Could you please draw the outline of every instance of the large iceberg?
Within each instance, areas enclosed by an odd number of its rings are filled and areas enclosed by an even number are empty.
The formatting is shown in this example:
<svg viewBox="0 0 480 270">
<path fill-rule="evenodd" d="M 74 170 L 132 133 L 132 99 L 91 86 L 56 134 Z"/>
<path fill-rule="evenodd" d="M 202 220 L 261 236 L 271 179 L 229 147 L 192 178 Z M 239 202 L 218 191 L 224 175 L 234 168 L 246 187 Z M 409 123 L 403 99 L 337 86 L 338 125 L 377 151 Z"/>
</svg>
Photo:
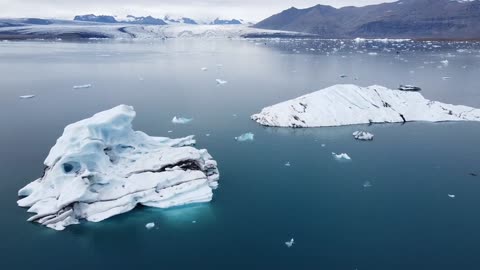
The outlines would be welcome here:
<svg viewBox="0 0 480 270">
<path fill-rule="evenodd" d="M 20 207 L 29 207 L 28 212 L 36 214 L 28 219 L 57 230 L 63 230 L 66 226 L 79 223 L 82 219 L 94 222 L 98 222 L 133 209 L 138 204 L 151 207 L 166 208 L 194 203 L 209 202 L 212 198 L 212 191 L 217 185 L 219 174 L 216 163 L 206 150 L 199 150 L 191 146 L 195 143 L 193 136 L 177 139 L 162 137 L 151 137 L 142 132 L 133 130 L 131 123 L 136 113 L 131 106 L 121 105 L 112 109 L 95 114 L 93 117 L 68 125 L 51 150 L 44 163 L 46 167 L 43 176 L 24 187 L 17 194 L 23 197 L 17 202 Z"/>
<path fill-rule="evenodd" d="M 480 121 L 480 110 L 466 106 L 446 104 L 426 99 L 418 92 L 410 92 L 390 89 L 380 86 L 361 87 L 354 85 L 336 85 L 325 89 L 265 108 L 259 113 L 251 116 L 252 119 L 262 125 L 268 126 L 301 128 L 308 127 L 320 127 L 375 123 L 389 123 L 413 121 L 426 121 L 430 122 L 451 121 Z"/>
</svg>

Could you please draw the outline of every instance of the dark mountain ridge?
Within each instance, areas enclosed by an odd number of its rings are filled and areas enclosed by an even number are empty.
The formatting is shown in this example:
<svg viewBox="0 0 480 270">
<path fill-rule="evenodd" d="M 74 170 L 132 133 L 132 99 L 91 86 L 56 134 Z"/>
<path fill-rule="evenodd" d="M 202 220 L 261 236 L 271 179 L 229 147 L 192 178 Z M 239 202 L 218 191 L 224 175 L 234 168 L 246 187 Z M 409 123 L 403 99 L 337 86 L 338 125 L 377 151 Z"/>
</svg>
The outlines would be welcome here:
<svg viewBox="0 0 480 270">
<path fill-rule="evenodd" d="M 353 38 L 357 37 L 374 38 L 463 38 L 480 38 L 480 1 L 430 0 L 405 0 L 392 3 L 386 3 L 361 7 L 345 7 L 337 9 L 330 6 L 320 5 L 304 9 L 291 8 L 257 23 L 254 27 L 266 29 L 294 31 L 315 34 L 325 38 Z"/>
</svg>

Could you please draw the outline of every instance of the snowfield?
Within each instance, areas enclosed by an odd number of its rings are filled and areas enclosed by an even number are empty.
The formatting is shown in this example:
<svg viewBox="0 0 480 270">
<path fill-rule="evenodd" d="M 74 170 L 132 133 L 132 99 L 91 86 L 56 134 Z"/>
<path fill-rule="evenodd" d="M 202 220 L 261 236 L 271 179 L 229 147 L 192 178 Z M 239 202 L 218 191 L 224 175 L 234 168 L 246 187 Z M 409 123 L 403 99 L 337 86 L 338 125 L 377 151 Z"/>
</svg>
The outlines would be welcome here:
<svg viewBox="0 0 480 270">
<path fill-rule="evenodd" d="M 390 123 L 416 121 L 438 122 L 445 121 L 480 121 L 480 110 L 466 106 L 446 104 L 426 99 L 418 92 L 409 92 L 389 89 L 381 86 L 362 87 L 354 85 L 335 85 L 325 89 L 265 108 L 260 113 L 250 116 L 253 120 L 264 126 L 284 127 L 305 128 L 377 123 Z"/>
<path fill-rule="evenodd" d="M 246 25 L 189 25 L 185 24 L 165 25 L 142 25 L 120 24 L 72 23 L 70 24 L 30 25 L 7 27 L 0 28 L 0 39 L 121 39 L 129 39 L 146 40 L 176 38 L 235 38 L 258 37 L 293 37 L 312 36 L 305 34 L 285 31 L 265 30 L 252 28 Z"/>
</svg>

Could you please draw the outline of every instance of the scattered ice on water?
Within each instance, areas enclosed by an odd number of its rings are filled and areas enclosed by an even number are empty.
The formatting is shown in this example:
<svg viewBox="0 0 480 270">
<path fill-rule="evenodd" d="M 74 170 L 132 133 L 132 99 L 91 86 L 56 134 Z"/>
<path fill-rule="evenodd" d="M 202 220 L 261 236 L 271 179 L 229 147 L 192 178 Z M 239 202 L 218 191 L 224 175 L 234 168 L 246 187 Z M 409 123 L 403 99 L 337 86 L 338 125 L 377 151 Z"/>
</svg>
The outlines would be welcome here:
<svg viewBox="0 0 480 270">
<path fill-rule="evenodd" d="M 90 88 L 93 86 L 90 84 L 87 84 L 83 85 L 79 85 L 73 86 L 73 89 L 83 89 Z"/>
<path fill-rule="evenodd" d="M 151 229 L 155 227 L 155 223 L 151 222 L 149 223 L 148 223 L 144 226 L 148 229 Z"/>
<path fill-rule="evenodd" d="M 444 61 L 440 61 L 444 66 L 448 66 L 449 65 L 449 61 L 447 60 L 442 60 Z"/>
<path fill-rule="evenodd" d="M 250 132 L 248 133 L 246 133 L 241 135 L 237 137 L 235 137 L 235 140 L 242 142 L 247 141 L 253 141 L 254 139 L 254 134 Z"/>
<path fill-rule="evenodd" d="M 364 182 L 363 186 L 364 188 L 368 188 L 372 187 L 372 185 L 370 181 L 365 181 L 367 182 Z"/>
<path fill-rule="evenodd" d="M 286 162 L 285 165 L 285 166 L 290 167 L 291 166 L 290 162 Z"/>
<path fill-rule="evenodd" d="M 337 154 L 333 152 L 332 153 L 333 157 L 338 160 L 351 160 L 350 156 L 349 155 L 345 153 Z"/>
<path fill-rule="evenodd" d="M 455 198 L 455 195 L 451 194 L 448 194 L 448 197 L 453 198 Z"/>
<path fill-rule="evenodd" d="M 35 95 L 23 95 L 18 97 L 21 99 L 30 99 L 35 97 Z"/>
<path fill-rule="evenodd" d="M 221 79 L 216 79 L 216 81 L 218 85 L 222 85 L 227 83 L 229 82 Z"/>
<path fill-rule="evenodd" d="M 355 131 L 353 134 L 354 138 L 357 140 L 369 141 L 373 140 L 374 136 L 373 134 L 365 131 Z"/>
<path fill-rule="evenodd" d="M 289 248 L 293 246 L 294 242 L 294 238 L 293 238 L 289 241 L 285 242 L 285 245 Z"/>
<path fill-rule="evenodd" d="M 177 124 L 187 124 L 194 120 L 190 118 L 178 117 L 175 116 L 172 120 L 172 123 Z"/>
<path fill-rule="evenodd" d="M 203 71 L 207 71 L 209 69 L 206 67 L 202 67 L 201 70 Z"/>
</svg>

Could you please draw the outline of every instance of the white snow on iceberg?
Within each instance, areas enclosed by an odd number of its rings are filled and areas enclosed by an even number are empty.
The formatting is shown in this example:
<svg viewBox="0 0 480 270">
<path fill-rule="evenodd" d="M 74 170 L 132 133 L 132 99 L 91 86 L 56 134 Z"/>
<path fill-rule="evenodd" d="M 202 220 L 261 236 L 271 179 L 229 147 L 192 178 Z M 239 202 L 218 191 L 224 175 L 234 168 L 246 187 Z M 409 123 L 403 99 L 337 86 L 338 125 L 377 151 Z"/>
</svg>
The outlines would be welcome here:
<svg viewBox="0 0 480 270">
<path fill-rule="evenodd" d="M 373 134 L 365 131 L 356 131 L 353 133 L 353 137 L 357 140 L 369 141 L 373 140 L 374 136 Z"/>
<path fill-rule="evenodd" d="M 66 226 L 79 223 L 82 218 L 95 223 L 116 215 L 130 211 L 138 204 L 151 207 L 166 208 L 194 203 L 207 202 L 212 199 L 212 189 L 217 186 L 219 175 L 216 163 L 206 150 L 201 150 L 191 147 L 195 142 L 192 136 L 176 139 L 161 137 L 151 137 L 140 131 L 133 131 L 131 123 L 136 114 L 131 106 L 121 105 L 112 109 L 98 113 L 90 118 L 68 125 L 63 134 L 52 148 L 44 163 L 46 167 L 43 176 L 24 187 L 17 194 L 22 197 L 17 204 L 22 207 L 29 207 L 28 212 L 36 214 L 28 220 L 37 222 L 56 230 L 63 230 Z"/>
<path fill-rule="evenodd" d="M 93 86 L 90 84 L 87 84 L 83 85 L 79 85 L 73 86 L 73 89 L 83 89 L 90 88 Z"/>
<path fill-rule="evenodd" d="M 250 132 L 248 133 L 246 133 L 241 135 L 237 137 L 235 137 L 235 140 L 242 142 L 247 141 L 253 141 L 254 139 L 254 134 Z"/>
<path fill-rule="evenodd" d="M 480 110 L 468 106 L 446 104 L 426 99 L 418 92 L 410 92 L 390 89 L 380 86 L 361 87 L 354 85 L 334 85 L 334 86 L 265 108 L 260 113 L 252 115 L 252 119 L 262 125 L 268 126 L 301 128 L 306 127 L 314 127 L 337 126 L 374 123 L 389 123 L 413 121 L 426 121 L 430 122 L 451 121 L 480 121 Z"/>
<path fill-rule="evenodd" d="M 175 124 L 187 124 L 194 120 L 190 118 L 178 117 L 175 116 L 172 120 L 172 123 Z"/>
<path fill-rule="evenodd" d="M 337 160 L 351 160 L 351 157 L 349 155 L 345 153 L 337 154 L 333 152 L 332 151 L 332 156 Z"/>
</svg>

